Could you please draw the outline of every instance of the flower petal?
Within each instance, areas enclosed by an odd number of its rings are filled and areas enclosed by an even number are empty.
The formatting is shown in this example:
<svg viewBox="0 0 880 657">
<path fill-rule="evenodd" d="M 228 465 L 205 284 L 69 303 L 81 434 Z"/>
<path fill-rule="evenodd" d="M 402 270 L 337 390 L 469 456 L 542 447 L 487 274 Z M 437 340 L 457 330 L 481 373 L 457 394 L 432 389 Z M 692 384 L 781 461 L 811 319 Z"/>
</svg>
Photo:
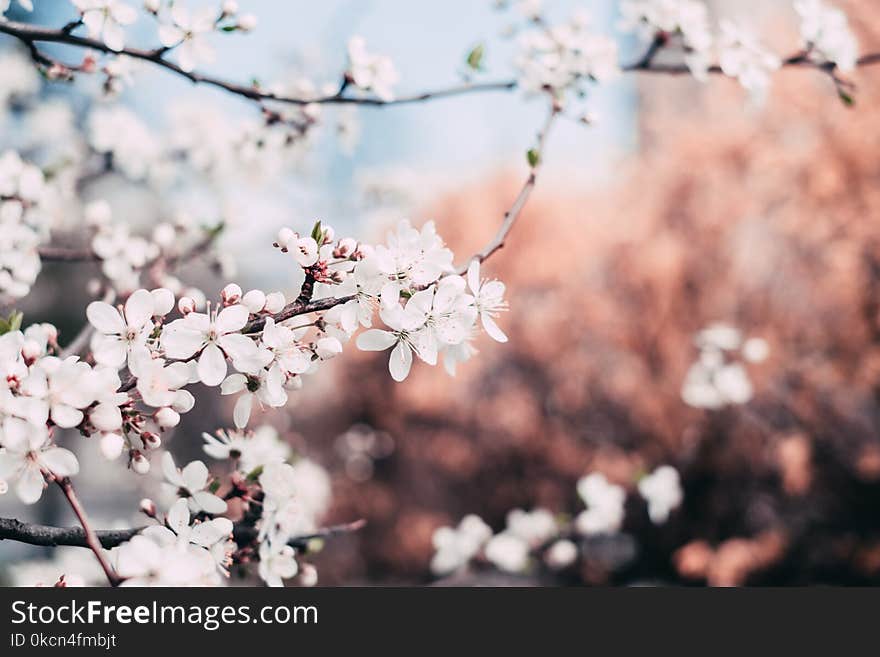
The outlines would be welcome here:
<svg viewBox="0 0 880 657">
<path fill-rule="evenodd" d="M 124 308 L 126 321 L 129 327 L 139 329 L 149 322 L 154 312 L 154 303 L 152 294 L 144 289 L 139 289 L 132 294 L 126 302 Z"/>
<path fill-rule="evenodd" d="M 392 346 L 397 340 L 397 336 L 390 332 L 379 329 L 370 329 L 359 335 L 356 342 L 359 349 L 367 351 L 382 351 Z"/>
<path fill-rule="evenodd" d="M 216 344 L 209 344 L 203 351 L 198 362 L 198 375 L 203 384 L 211 387 L 219 385 L 225 377 L 227 370 L 227 363 L 222 351 Z"/>
<path fill-rule="evenodd" d="M 100 332 L 106 334 L 119 334 L 123 332 L 125 328 L 125 324 L 118 311 L 109 304 L 101 301 L 94 301 L 87 306 L 86 313 L 87 317 L 90 323 Z"/>
</svg>

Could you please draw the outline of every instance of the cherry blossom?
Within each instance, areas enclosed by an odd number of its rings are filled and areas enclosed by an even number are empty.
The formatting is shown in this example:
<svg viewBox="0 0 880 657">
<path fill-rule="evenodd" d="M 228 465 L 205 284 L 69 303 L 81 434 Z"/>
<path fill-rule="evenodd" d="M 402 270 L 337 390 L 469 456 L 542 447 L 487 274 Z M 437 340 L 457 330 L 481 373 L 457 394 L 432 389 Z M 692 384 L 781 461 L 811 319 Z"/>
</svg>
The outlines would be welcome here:
<svg viewBox="0 0 880 657">
<path fill-rule="evenodd" d="M 659 467 L 641 479 L 638 484 L 638 490 L 641 496 L 647 501 L 650 519 L 656 524 L 664 524 L 669 517 L 669 513 L 680 505 L 683 499 L 683 493 L 680 482 L 680 477 L 677 470 L 671 466 L 665 465 Z"/>
<path fill-rule="evenodd" d="M 178 52 L 178 61 L 181 68 L 185 71 L 191 71 L 199 65 L 205 63 L 212 63 L 216 56 L 215 50 L 208 41 L 208 35 L 214 32 L 218 16 L 215 9 L 207 6 L 191 12 L 186 6 L 178 2 L 171 8 L 171 22 L 160 25 L 159 32 L 159 39 L 162 45 L 167 48 L 175 48 Z"/>
<path fill-rule="evenodd" d="M 125 48 L 125 36 L 123 27 L 134 23 L 137 18 L 137 11 L 132 7 L 119 0 L 73 0 L 74 4 L 81 14 L 82 20 L 88 30 L 90 37 L 102 39 L 111 50 L 120 51 Z"/>
<path fill-rule="evenodd" d="M 436 552 L 431 562 L 431 571 L 436 575 L 443 575 L 451 573 L 466 565 L 483 547 L 492 536 L 492 530 L 477 515 L 467 515 L 462 519 L 457 528 L 447 527 L 438 528 L 434 533 L 432 541 Z"/>
<path fill-rule="evenodd" d="M 192 461 L 181 470 L 177 468 L 172 455 L 166 451 L 162 457 L 162 469 L 166 484 L 166 488 L 176 496 L 186 499 L 192 512 L 197 513 L 202 511 L 213 514 L 225 513 L 227 507 L 226 502 L 207 490 L 209 483 L 209 476 L 208 469 L 202 461 Z"/>
<path fill-rule="evenodd" d="M 152 318 L 155 313 L 154 295 L 143 288 L 134 292 L 126 301 L 122 312 L 107 303 L 100 301 L 91 302 L 86 310 L 89 321 L 97 330 L 92 340 L 92 351 L 97 362 L 112 367 L 120 368 L 127 360 L 131 362 L 133 358 L 143 357 L 147 347 L 147 342 L 154 328 Z"/>
<path fill-rule="evenodd" d="M 626 496 L 624 489 L 618 485 L 612 484 L 600 473 L 593 473 L 579 480 L 577 486 L 578 493 L 588 508 L 579 514 L 575 520 L 575 526 L 579 532 L 586 535 L 601 534 L 612 534 L 618 532 L 622 525 L 624 517 L 624 504 Z"/>
<path fill-rule="evenodd" d="M 858 42 L 850 27 L 845 12 L 822 0 L 795 0 L 794 6 L 801 20 L 800 31 L 807 51 L 811 57 L 822 63 L 831 62 L 844 72 L 850 72 L 855 68 L 858 55 Z"/>
<path fill-rule="evenodd" d="M 374 54 L 367 51 L 365 40 L 358 35 L 350 39 L 348 45 L 349 69 L 348 74 L 353 84 L 365 91 L 371 91 L 379 98 L 386 101 L 393 100 L 392 88 L 399 80 L 399 75 L 391 59 L 386 56 Z"/>
<path fill-rule="evenodd" d="M 0 456 L 0 479 L 7 481 L 15 481 L 14 489 L 20 500 L 25 504 L 34 504 L 40 499 L 45 486 L 43 473 L 47 472 L 60 477 L 75 476 L 79 471 L 79 464 L 74 454 L 68 450 L 53 445 L 45 428 L 40 429 L 18 418 L 7 417 L 3 420 Z"/>
<path fill-rule="evenodd" d="M 746 29 L 728 20 L 724 20 L 720 23 L 721 33 L 718 46 L 720 66 L 725 74 L 738 79 L 741 85 L 750 92 L 755 99 L 762 100 L 770 86 L 771 75 L 782 66 L 779 57 L 764 47 L 755 35 Z"/>
<path fill-rule="evenodd" d="M 475 299 L 474 304 L 476 309 L 479 313 L 482 325 L 487 334 L 497 341 L 502 343 L 507 342 L 508 338 L 494 321 L 500 311 L 507 310 L 508 304 L 503 299 L 505 287 L 502 282 L 495 280 L 489 282 L 480 279 L 480 263 L 476 259 L 471 261 L 467 273 L 468 284 Z"/>
</svg>

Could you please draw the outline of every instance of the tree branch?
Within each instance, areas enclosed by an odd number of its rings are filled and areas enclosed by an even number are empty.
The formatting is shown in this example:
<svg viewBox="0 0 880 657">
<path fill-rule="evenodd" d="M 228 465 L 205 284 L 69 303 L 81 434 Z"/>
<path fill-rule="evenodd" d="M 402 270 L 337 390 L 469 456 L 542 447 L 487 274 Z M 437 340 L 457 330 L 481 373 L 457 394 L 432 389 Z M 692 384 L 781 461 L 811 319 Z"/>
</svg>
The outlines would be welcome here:
<svg viewBox="0 0 880 657">
<path fill-rule="evenodd" d="M 66 546 L 91 548 L 85 530 L 81 527 L 73 527 L 65 528 L 27 523 L 14 519 L 0 518 L 0 540 L 11 540 L 37 546 L 53 547 Z M 303 550 L 311 540 L 324 539 L 358 531 L 367 524 L 363 518 L 355 521 L 321 528 L 310 534 L 290 538 L 289 545 Z M 109 550 L 127 541 L 142 531 L 145 527 L 115 530 L 91 530 L 95 537 L 102 547 Z M 245 545 L 251 542 L 257 537 L 258 531 L 252 525 L 236 524 L 233 530 L 233 538 L 240 545 Z"/>
<path fill-rule="evenodd" d="M 80 523 L 83 533 L 83 538 L 87 547 L 91 549 L 105 574 L 111 586 L 116 587 L 124 580 L 114 571 L 104 554 L 102 544 L 95 531 L 91 528 L 85 512 L 73 488 L 72 483 L 68 476 L 60 479 L 54 479 L 62 491 Z"/>
</svg>

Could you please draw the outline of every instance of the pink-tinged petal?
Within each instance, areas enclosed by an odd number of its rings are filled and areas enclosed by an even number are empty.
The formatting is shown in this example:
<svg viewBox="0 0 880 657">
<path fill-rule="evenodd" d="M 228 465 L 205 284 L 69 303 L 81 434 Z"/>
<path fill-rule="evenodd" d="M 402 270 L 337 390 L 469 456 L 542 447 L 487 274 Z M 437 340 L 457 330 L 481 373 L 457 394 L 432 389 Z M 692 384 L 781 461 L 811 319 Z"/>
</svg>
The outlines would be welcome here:
<svg viewBox="0 0 880 657">
<path fill-rule="evenodd" d="M 366 351 L 382 351 L 392 346 L 397 340 L 397 336 L 390 332 L 379 329 L 370 329 L 359 335 L 356 342 L 359 349 Z"/>
<path fill-rule="evenodd" d="M 160 44 L 166 47 L 172 47 L 177 45 L 184 37 L 184 32 L 175 26 L 171 25 L 161 25 L 158 31 Z"/>
<path fill-rule="evenodd" d="M 88 31 L 90 37 L 95 38 L 99 38 L 103 29 L 105 20 L 103 12 L 98 10 L 91 10 L 86 12 L 82 15 L 82 19 Z"/>
<path fill-rule="evenodd" d="M 224 380 L 227 370 L 227 363 L 222 351 L 216 344 L 209 344 L 203 351 L 198 362 L 198 375 L 203 384 L 211 387 L 219 385 Z"/>
<path fill-rule="evenodd" d="M 199 491 L 193 494 L 192 499 L 200 509 L 210 514 L 214 514 L 225 513 L 227 509 L 227 503 L 220 498 L 206 491 Z"/>
<path fill-rule="evenodd" d="M 42 465 L 54 474 L 64 477 L 75 476 L 79 471 L 79 464 L 75 455 L 70 451 L 66 449 L 57 447 L 52 447 L 40 453 L 39 460 Z"/>
<path fill-rule="evenodd" d="M 92 341 L 92 350 L 96 363 L 109 367 L 118 368 L 122 366 L 126 361 L 127 352 L 126 345 L 123 341 L 114 335 L 104 335 L 96 333 Z"/>
<path fill-rule="evenodd" d="M 125 45 L 125 36 L 124 29 L 119 24 L 112 20 L 106 20 L 102 35 L 105 43 L 111 50 L 118 52 L 124 49 Z"/>
<path fill-rule="evenodd" d="M 99 332 L 106 334 L 120 334 L 124 332 L 125 328 L 125 323 L 117 310 L 107 303 L 99 301 L 91 302 L 87 307 L 86 314 L 89 321 Z"/>
<path fill-rule="evenodd" d="M 247 383 L 247 379 L 243 374 L 235 373 L 226 378 L 221 385 L 221 394 L 224 395 L 234 394 L 246 389 Z"/>
<path fill-rule="evenodd" d="M 246 307 L 242 305 L 234 305 L 223 309 L 217 316 L 215 323 L 215 327 L 220 334 L 232 333 L 241 330 L 247 323 L 249 313 Z"/>
<path fill-rule="evenodd" d="M 25 504 L 35 504 L 40 498 L 44 488 L 44 479 L 38 467 L 32 466 L 28 466 L 21 474 L 15 486 L 16 493 L 20 500 Z"/>
<path fill-rule="evenodd" d="M 164 477 L 171 484 L 178 487 L 185 486 L 184 480 L 177 468 L 171 453 L 167 451 L 163 453 L 161 465 Z"/>
<path fill-rule="evenodd" d="M 469 264 L 467 272 L 467 277 L 468 285 L 475 296 L 479 294 L 480 284 L 480 264 L 479 260 L 475 258 Z"/>
<path fill-rule="evenodd" d="M 202 461 L 191 461 L 182 471 L 182 477 L 186 488 L 191 492 L 203 489 L 206 486 L 209 474 L 207 467 Z"/>
<path fill-rule="evenodd" d="M 60 427 L 65 428 L 72 428 L 80 424 L 83 418 L 83 412 L 66 404 L 56 404 L 51 407 L 51 411 L 50 415 L 52 420 Z"/>
<path fill-rule="evenodd" d="M 165 353 L 166 357 L 174 359 L 185 359 L 190 357 L 200 349 L 205 341 L 205 332 L 191 328 L 185 319 L 173 321 L 162 330 L 161 345 Z"/>
<path fill-rule="evenodd" d="M 507 337 L 490 316 L 486 313 L 482 313 L 481 316 L 482 324 L 488 335 L 500 343 L 504 343 L 508 341 Z"/>
<path fill-rule="evenodd" d="M 125 317 L 128 326 L 137 329 L 139 329 L 149 323 L 154 312 L 154 306 L 153 297 L 150 292 L 144 289 L 139 289 L 132 294 L 126 302 L 124 307 Z"/>
<path fill-rule="evenodd" d="M 189 526 L 190 518 L 189 508 L 186 499 L 178 499 L 171 507 L 166 515 L 166 523 L 172 532 L 178 535 Z"/>
<path fill-rule="evenodd" d="M 244 429 L 247 425 L 251 415 L 254 395 L 248 392 L 241 395 L 237 400 L 234 407 L 233 418 L 235 426 L 239 429 Z"/>
<path fill-rule="evenodd" d="M 389 370 L 393 379 L 399 383 L 406 379 L 410 371 L 413 359 L 411 348 L 403 342 L 399 342 L 396 347 L 392 350 L 389 360 Z"/>
</svg>

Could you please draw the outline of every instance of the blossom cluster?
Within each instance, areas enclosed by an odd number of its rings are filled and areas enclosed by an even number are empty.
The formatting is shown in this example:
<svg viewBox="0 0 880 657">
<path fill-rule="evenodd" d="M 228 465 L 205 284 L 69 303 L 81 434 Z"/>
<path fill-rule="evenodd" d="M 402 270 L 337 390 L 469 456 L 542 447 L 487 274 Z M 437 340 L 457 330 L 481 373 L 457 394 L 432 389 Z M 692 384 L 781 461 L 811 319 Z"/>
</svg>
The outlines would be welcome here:
<svg viewBox="0 0 880 657">
<path fill-rule="evenodd" d="M 696 79 L 705 80 L 715 61 L 724 74 L 736 79 L 756 98 L 761 99 L 769 90 L 772 74 L 783 65 L 781 58 L 765 46 L 754 32 L 746 26 L 725 19 L 720 21 L 716 29 L 712 24 L 706 4 L 700 0 L 622 0 L 619 28 L 626 33 L 634 32 L 644 41 L 652 44 L 652 54 L 637 66 L 649 66 L 657 51 L 677 53 Z M 560 102 L 586 95 L 591 84 L 612 80 L 624 67 L 619 64 L 617 44 L 613 39 L 590 29 L 587 15 L 579 10 L 566 22 L 556 24 L 549 22 L 543 14 L 540 2 L 522 1 L 515 3 L 527 24 L 519 38 L 518 53 L 514 63 L 519 72 L 519 85 L 528 92 L 549 91 Z M 794 5 L 800 20 L 801 46 L 806 57 L 818 64 L 832 64 L 845 73 L 852 70 L 857 62 L 858 44 L 843 11 L 821 0 L 795 0 Z M 505 8 L 509 3 L 495 3 Z"/>
<path fill-rule="evenodd" d="M 729 325 L 716 323 L 700 331 L 695 337 L 695 344 L 699 351 L 699 358 L 689 368 L 682 386 L 681 394 L 684 402 L 693 407 L 716 410 L 729 405 L 744 404 L 753 397 L 753 388 L 745 363 L 760 363 L 769 356 L 769 347 L 765 340 L 756 337 L 745 339 L 738 329 Z"/>
<path fill-rule="evenodd" d="M 552 570 L 563 570 L 577 561 L 583 543 L 590 537 L 617 534 L 623 526 L 627 493 L 625 487 L 609 482 L 603 474 L 597 472 L 585 476 L 577 482 L 577 492 L 586 507 L 571 521 L 540 507 L 529 511 L 514 509 L 507 514 L 505 528 L 494 535 L 490 527 L 476 515 L 465 516 L 457 527 L 439 527 L 433 535 L 434 555 L 431 562 L 431 571 L 438 576 L 445 576 L 465 568 L 474 560 L 486 562 L 506 573 L 524 573 L 540 562 Z M 667 521 L 671 512 L 683 503 L 683 494 L 678 471 L 670 465 L 663 465 L 638 480 L 636 490 L 646 503 L 649 516 L 653 523 L 660 525 Z"/>
</svg>

